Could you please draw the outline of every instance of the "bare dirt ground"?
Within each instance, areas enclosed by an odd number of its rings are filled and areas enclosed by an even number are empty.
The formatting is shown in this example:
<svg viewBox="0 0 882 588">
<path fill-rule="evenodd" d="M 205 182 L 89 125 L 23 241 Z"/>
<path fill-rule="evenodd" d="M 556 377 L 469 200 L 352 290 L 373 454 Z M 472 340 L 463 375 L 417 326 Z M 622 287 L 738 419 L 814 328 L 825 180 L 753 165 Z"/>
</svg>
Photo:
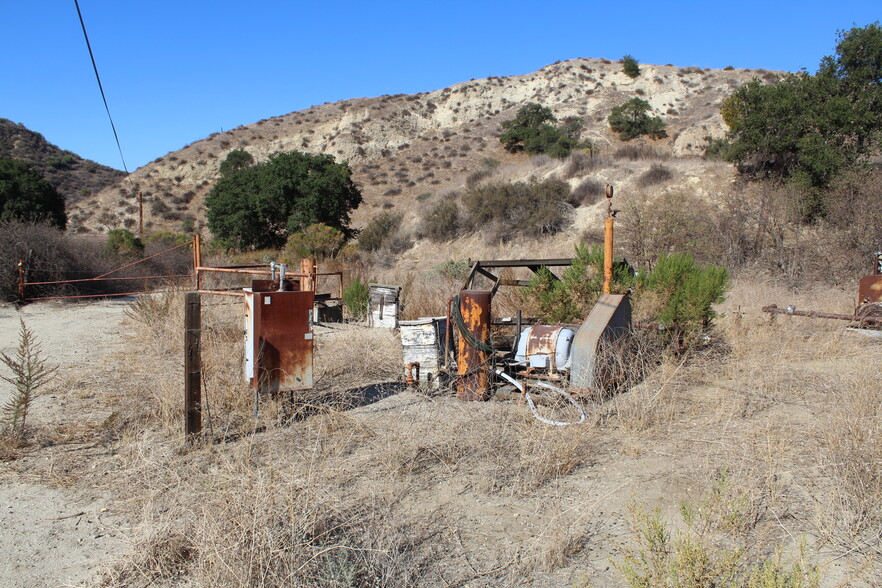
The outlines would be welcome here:
<svg viewBox="0 0 882 588">
<path fill-rule="evenodd" d="M 16 460 L 0 464 L 0 586 L 77 586 L 91 583 L 103 563 L 126 547 L 119 527 L 123 524 L 115 505 L 120 498 L 102 490 L 99 480 L 104 470 L 101 465 L 114 451 L 86 432 L 97 427 L 112 413 L 107 407 L 95 402 L 96 393 L 91 384 L 104 380 L 114 371 L 113 354 L 123 345 L 125 334 L 119 325 L 128 301 L 114 301 L 82 304 L 40 303 L 18 308 L 9 304 L 0 305 L 0 350 L 12 355 L 18 342 L 19 322 L 22 318 L 40 341 L 44 358 L 58 367 L 58 375 L 43 395 L 35 400 L 29 418 L 37 427 L 38 451 L 26 452 Z M 0 385 L 0 403 L 6 403 L 12 387 L 3 381 Z"/>
<path fill-rule="evenodd" d="M 402 392 L 362 407 L 325 409 L 262 428 L 251 422 L 249 399 L 239 397 L 237 351 L 241 343 L 237 304 L 205 310 L 206 393 L 212 404 L 206 431 L 213 442 L 187 447 L 180 436 L 180 322 L 176 315 L 147 329 L 125 316 L 126 302 L 0 306 L 0 350 L 13 351 L 20 316 L 41 340 L 46 357 L 59 365 L 59 378 L 32 408 L 32 443 L 0 466 L 0 586 L 162 585 L 166 586 L 287 585 L 279 578 L 296 577 L 298 585 L 362 585 L 369 576 L 376 585 L 473 586 L 627 586 L 619 567 L 629 549 L 640 549 L 634 511 L 659 509 L 673 541 L 687 531 L 679 512 L 684 502 L 699 506 L 712 521 L 695 537 L 721 553 L 711 530 L 725 529 L 722 545 L 745 544 L 752 562 L 761 563 L 778 551 L 790 563 L 803 542 L 821 575 L 820 586 L 873 586 L 881 576 L 877 492 L 879 383 L 874 367 L 882 353 L 879 340 L 846 334 L 840 324 L 769 318 L 756 310 L 764 302 L 840 311 L 849 305 L 849 292 L 834 292 L 825 299 L 742 282 L 731 291 L 713 345 L 688 362 L 664 364 L 645 383 L 607 402 L 587 405 L 588 422 L 574 427 L 549 427 L 536 422 L 522 402 L 463 403 L 444 395 Z M 383 381 L 401 368 L 393 333 L 336 327 L 316 334 L 317 394 Z M 218 378 L 228 367 L 230 384 Z"/>
</svg>

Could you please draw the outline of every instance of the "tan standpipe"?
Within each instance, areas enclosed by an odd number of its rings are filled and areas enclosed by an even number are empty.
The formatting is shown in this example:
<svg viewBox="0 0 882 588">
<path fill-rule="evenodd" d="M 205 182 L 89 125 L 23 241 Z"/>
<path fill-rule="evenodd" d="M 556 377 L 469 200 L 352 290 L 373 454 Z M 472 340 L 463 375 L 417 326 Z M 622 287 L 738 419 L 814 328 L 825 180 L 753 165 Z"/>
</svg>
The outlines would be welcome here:
<svg viewBox="0 0 882 588">
<path fill-rule="evenodd" d="M 611 286 L 613 275 L 613 242 L 614 220 L 612 217 L 607 217 L 604 223 L 604 256 L 603 269 L 604 273 L 603 290 L 603 294 L 611 294 Z"/>
<path fill-rule="evenodd" d="M 315 276 L 317 269 L 316 260 L 311 258 L 305 258 L 300 260 L 300 273 L 308 275 L 300 277 L 300 291 L 314 291 L 316 286 L 315 281 Z"/>
<path fill-rule="evenodd" d="M 613 245 L 614 217 L 616 212 L 612 208 L 613 186 L 608 184 L 606 187 L 606 196 L 608 204 L 608 214 L 604 224 L 604 256 L 603 267 L 604 277 L 602 290 L 604 294 L 610 294 L 613 275 Z"/>
</svg>

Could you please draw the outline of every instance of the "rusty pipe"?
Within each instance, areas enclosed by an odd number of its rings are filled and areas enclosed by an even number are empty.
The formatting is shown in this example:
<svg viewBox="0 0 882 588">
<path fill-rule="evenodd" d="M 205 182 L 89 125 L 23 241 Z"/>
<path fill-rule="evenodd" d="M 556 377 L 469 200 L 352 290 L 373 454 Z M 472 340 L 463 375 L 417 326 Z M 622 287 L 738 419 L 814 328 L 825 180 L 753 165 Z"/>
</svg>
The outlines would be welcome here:
<svg viewBox="0 0 882 588">
<path fill-rule="evenodd" d="M 882 323 L 882 317 L 867 317 L 863 318 L 855 315 L 851 315 L 813 311 L 800 311 L 792 307 L 782 308 L 778 308 L 776 304 L 762 307 L 763 312 L 774 314 L 782 314 L 812 318 L 818 318 L 844 320 L 857 322 L 861 321 L 865 322 Z"/>
<path fill-rule="evenodd" d="M 407 374 L 405 382 L 408 387 L 413 387 L 416 380 L 418 386 L 419 378 L 420 362 L 415 361 L 407 364 Z M 416 371 L 416 376 L 414 379 L 413 372 L 414 367 Z"/>
<path fill-rule="evenodd" d="M 604 222 L 604 254 L 603 269 L 604 273 L 603 288 L 603 294 L 611 294 L 611 286 L 613 275 L 613 229 L 614 221 L 613 217 L 607 217 Z"/>
<path fill-rule="evenodd" d="M 610 294 L 613 275 L 613 242 L 614 216 L 617 211 L 613 211 L 612 206 L 612 201 L 614 190 L 613 185 L 607 184 L 605 193 L 607 200 L 607 216 L 604 221 L 604 252 L 603 267 L 604 277 L 602 290 L 604 294 Z"/>
</svg>

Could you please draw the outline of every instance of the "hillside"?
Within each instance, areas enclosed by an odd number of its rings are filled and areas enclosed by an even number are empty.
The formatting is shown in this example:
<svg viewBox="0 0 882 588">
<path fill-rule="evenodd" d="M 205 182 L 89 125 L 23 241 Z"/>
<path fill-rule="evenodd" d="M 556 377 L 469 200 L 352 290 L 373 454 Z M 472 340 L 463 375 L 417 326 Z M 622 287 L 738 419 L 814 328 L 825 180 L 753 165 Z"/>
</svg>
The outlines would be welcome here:
<svg viewBox="0 0 882 588">
<path fill-rule="evenodd" d="M 50 143 L 41 135 L 9 120 L 0 118 L 0 157 L 9 157 L 30 162 L 64 197 L 68 207 L 84 198 L 95 194 L 125 177 L 124 172 L 111 168 L 83 158 L 69 151 L 65 151 Z"/>
<path fill-rule="evenodd" d="M 647 100 L 667 124 L 668 138 L 653 142 L 653 151 L 666 157 L 689 158 L 701 155 L 709 139 L 725 134 L 718 105 L 733 89 L 755 77 L 769 76 L 764 70 L 707 70 L 691 67 L 641 65 L 641 75 L 634 80 L 622 73 L 621 63 L 600 59 L 577 59 L 554 64 L 527 75 L 473 80 L 428 93 L 352 99 L 313 107 L 210 136 L 160 158 L 131 173 L 131 177 L 77 203 L 70 211 L 72 230 L 103 232 L 112 227 L 137 227 L 137 192 L 142 190 L 145 201 L 145 226 L 150 230 L 178 230 L 191 224 L 199 227 L 204 219 L 202 204 L 218 174 L 220 163 L 231 149 L 245 149 L 259 161 L 278 151 L 295 150 L 329 154 L 349 162 L 367 203 L 353 215 L 356 226 L 363 225 L 376 209 L 396 209 L 412 224 L 429 197 L 462 188 L 469 173 L 482 169 L 489 158 L 500 162 L 499 169 L 513 179 L 536 174 L 526 155 L 505 153 L 497 139 L 501 122 L 512 118 L 520 107 L 535 101 L 551 108 L 559 119 L 576 114 L 584 119 L 583 137 L 600 147 L 600 154 L 612 154 L 623 145 L 605 122 L 612 108 L 638 95 Z M 600 182 L 625 182 L 643 170 L 616 165 L 594 171 Z M 701 161 L 691 175 L 700 177 Z"/>
</svg>

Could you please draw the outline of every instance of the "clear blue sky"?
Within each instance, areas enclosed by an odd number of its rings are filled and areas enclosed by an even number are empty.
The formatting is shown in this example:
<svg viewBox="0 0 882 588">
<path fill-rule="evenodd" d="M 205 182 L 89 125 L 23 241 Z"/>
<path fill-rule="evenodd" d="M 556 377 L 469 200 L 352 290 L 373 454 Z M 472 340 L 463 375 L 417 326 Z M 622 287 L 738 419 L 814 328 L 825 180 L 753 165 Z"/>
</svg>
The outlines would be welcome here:
<svg viewBox="0 0 882 588">
<path fill-rule="evenodd" d="M 474 78 L 525 74 L 559 60 L 583 57 L 618 59 L 629 53 L 643 63 L 720 68 L 727 66 L 794 71 L 804 67 L 813 72 L 822 56 L 834 53 L 837 31 L 882 20 L 881 1 L 786 1 L 672 2 L 562 1 L 363 1 L 311 2 L 271 0 L 144 0 L 80 0 L 80 5 L 129 171 L 215 132 L 324 103 L 348 98 L 429 91 Z M 97 86 L 73 0 L 0 0 L 0 116 L 25 125 L 60 147 L 121 170 L 122 164 Z"/>
</svg>

